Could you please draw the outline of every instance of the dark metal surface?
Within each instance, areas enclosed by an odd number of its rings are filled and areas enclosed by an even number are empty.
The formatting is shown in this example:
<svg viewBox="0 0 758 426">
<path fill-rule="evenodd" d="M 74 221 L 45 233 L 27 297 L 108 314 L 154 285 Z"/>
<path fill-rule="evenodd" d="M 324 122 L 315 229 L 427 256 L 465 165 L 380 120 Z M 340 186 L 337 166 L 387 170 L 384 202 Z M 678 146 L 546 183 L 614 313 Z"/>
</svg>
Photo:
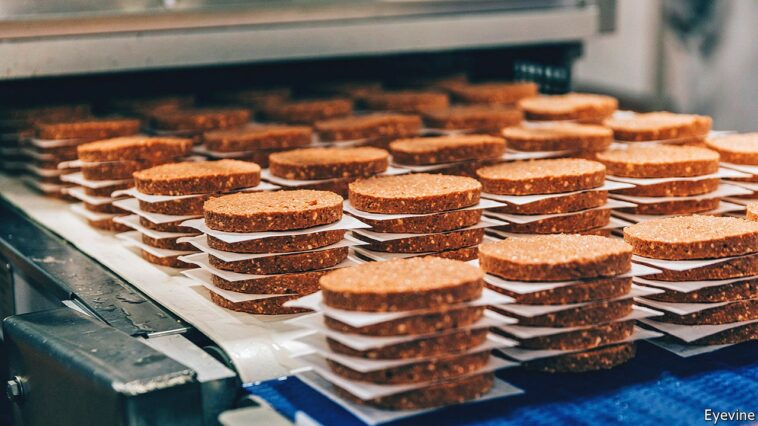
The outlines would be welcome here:
<svg viewBox="0 0 758 426">
<path fill-rule="evenodd" d="M 169 312 L 147 298 L 101 265 L 61 239 L 40 226 L 0 198 L 0 256 L 13 264 L 16 273 L 21 274 L 41 292 L 52 295 L 60 299 L 75 299 L 104 322 L 131 336 L 167 334 L 187 331 L 188 326 Z"/>
<path fill-rule="evenodd" d="M 5 347 L 9 357 L 10 377 L 17 377 L 16 382 L 10 384 L 14 399 L 13 409 L 15 422 L 20 425 L 82 425 L 97 424 L 120 425 L 186 425 L 202 423 L 201 388 L 194 371 L 126 334 L 67 307 L 51 310 L 10 317 L 4 321 Z"/>
</svg>

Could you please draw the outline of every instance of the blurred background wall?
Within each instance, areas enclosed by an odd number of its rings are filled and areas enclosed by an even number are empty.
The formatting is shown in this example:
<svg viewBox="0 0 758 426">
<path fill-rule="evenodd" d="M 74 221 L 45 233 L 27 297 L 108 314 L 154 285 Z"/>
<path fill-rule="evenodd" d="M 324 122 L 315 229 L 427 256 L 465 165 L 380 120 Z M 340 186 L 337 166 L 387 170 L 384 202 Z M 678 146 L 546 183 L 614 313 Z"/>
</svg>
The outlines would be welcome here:
<svg viewBox="0 0 758 426">
<path fill-rule="evenodd" d="M 578 62 L 575 70 L 577 87 L 586 90 L 610 92 L 619 96 L 629 108 L 652 109 L 669 109 L 713 115 L 716 129 L 748 131 L 758 129 L 758 0 L 617 0 L 617 27 L 614 33 L 596 36 L 586 44 L 584 57 Z"/>
</svg>

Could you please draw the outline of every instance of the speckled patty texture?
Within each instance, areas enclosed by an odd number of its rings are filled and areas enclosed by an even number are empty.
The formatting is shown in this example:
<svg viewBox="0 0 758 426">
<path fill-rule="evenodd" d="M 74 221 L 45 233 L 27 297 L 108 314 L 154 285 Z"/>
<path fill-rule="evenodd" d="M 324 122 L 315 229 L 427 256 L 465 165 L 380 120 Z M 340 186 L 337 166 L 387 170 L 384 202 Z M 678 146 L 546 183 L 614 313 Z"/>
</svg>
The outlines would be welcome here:
<svg viewBox="0 0 758 426">
<path fill-rule="evenodd" d="M 391 142 L 389 146 L 394 161 L 399 164 L 411 164 L 416 165 L 448 163 L 475 159 L 480 160 L 500 158 L 504 153 L 506 146 L 505 141 L 499 137 L 484 135 L 463 135 L 459 136 L 449 136 L 403 139 Z"/>
<path fill-rule="evenodd" d="M 717 152 L 703 148 L 687 146 L 661 145 L 646 145 L 644 146 L 634 146 L 624 149 L 615 149 L 597 154 L 597 160 L 606 165 L 609 175 L 628 177 L 647 178 L 682 177 L 701 176 L 717 172 L 719 167 L 719 156 Z"/>
<path fill-rule="evenodd" d="M 668 112 L 652 112 L 636 114 L 626 117 L 612 118 L 605 120 L 604 125 L 612 129 L 617 140 L 636 141 L 663 140 L 684 138 L 706 135 L 710 129 L 712 120 L 706 116 L 686 114 L 679 114 Z"/>
<path fill-rule="evenodd" d="M 210 131 L 203 134 L 203 139 L 208 150 L 222 152 L 236 152 L 263 149 L 275 149 L 299 147 L 309 145 L 312 141 L 312 131 L 310 127 L 304 126 L 262 125 Z"/>
<path fill-rule="evenodd" d="M 607 148 L 612 143 L 613 135 L 611 130 L 601 126 L 570 123 L 548 123 L 538 126 L 516 126 L 505 128 L 502 133 L 509 147 L 516 150 L 523 151 L 600 151 Z"/>
<path fill-rule="evenodd" d="M 457 176 L 424 174 L 420 173 L 404 175 L 379 177 L 352 182 L 349 186 L 349 199 L 352 206 L 359 210 L 376 213 L 399 214 L 426 214 L 458 209 L 475 205 L 479 202 L 479 196 L 481 192 L 481 184 L 472 178 Z"/>
<path fill-rule="evenodd" d="M 635 254 L 646 257 L 670 260 L 720 258 L 753 253 L 758 251 L 758 223 L 738 218 L 694 215 L 657 219 L 635 224 L 624 229 L 624 240 L 633 246 Z"/>
<path fill-rule="evenodd" d="M 256 163 L 233 160 L 220 160 L 219 161 L 187 162 L 166 164 L 143 170 L 134 173 L 135 186 L 138 191 L 146 194 L 161 195 L 183 195 L 217 193 L 227 192 L 239 188 L 254 187 L 260 183 L 260 176 L 261 168 Z"/>
<path fill-rule="evenodd" d="M 330 306 L 343 309 L 375 312 L 438 308 L 444 306 L 473 300 L 480 296 L 483 288 L 483 275 L 480 270 L 463 262 L 433 257 L 424 257 L 363 264 L 358 266 L 337 270 L 323 276 L 320 281 L 325 303 Z"/>
<path fill-rule="evenodd" d="M 383 114 L 379 113 L 360 116 L 353 116 L 315 122 L 314 127 L 322 141 L 342 141 L 368 139 L 381 139 L 407 137 L 418 134 L 421 129 L 422 122 L 420 116 L 405 114 Z"/>
<path fill-rule="evenodd" d="M 129 136 L 110 139 L 84 144 L 77 147 L 78 156 L 80 160 L 88 162 L 98 162 L 132 160 L 157 162 L 168 159 L 174 159 L 188 154 L 192 146 L 192 139 L 165 137 Z"/>
<path fill-rule="evenodd" d="M 254 232 L 286 230 L 307 228 L 332 223 L 342 219 L 342 196 L 326 191 L 302 190 L 294 191 L 286 191 L 232 194 L 212 199 L 204 203 L 204 215 L 206 224 L 209 228 L 221 231 L 234 232 Z"/>
<path fill-rule="evenodd" d="M 511 238 L 501 241 L 481 244 L 479 252 L 480 266 L 484 271 L 507 279 L 527 281 L 555 281 L 614 276 L 628 272 L 631 267 L 632 246 L 616 239 L 589 235 L 546 235 L 541 236 L 518 238 Z"/>
<path fill-rule="evenodd" d="M 477 177 L 482 183 L 483 191 L 491 194 L 516 195 L 548 194 L 590 189 L 602 186 L 605 178 L 605 166 L 598 162 L 580 159 L 551 159 L 547 160 L 521 161 L 506 163 L 481 168 L 477 170 Z"/>
<path fill-rule="evenodd" d="M 387 169 L 389 162 L 389 153 L 382 149 L 370 147 L 357 147 L 355 148 L 308 148 L 276 153 L 269 155 L 269 167 L 271 174 L 282 178 L 303 180 L 324 179 L 347 177 L 366 177 L 383 172 Z"/>
<path fill-rule="evenodd" d="M 581 93 L 570 93 L 562 95 L 549 95 L 533 97 L 519 101 L 519 105 L 524 111 L 528 119 L 535 120 L 566 120 L 599 121 L 609 116 L 617 109 L 618 101 L 613 97 L 601 95 Z"/>
<path fill-rule="evenodd" d="M 735 164 L 758 165 L 758 132 L 751 132 L 753 133 L 732 134 L 706 139 L 705 143 L 707 147 L 718 152 L 721 157 L 721 161 Z"/>
</svg>

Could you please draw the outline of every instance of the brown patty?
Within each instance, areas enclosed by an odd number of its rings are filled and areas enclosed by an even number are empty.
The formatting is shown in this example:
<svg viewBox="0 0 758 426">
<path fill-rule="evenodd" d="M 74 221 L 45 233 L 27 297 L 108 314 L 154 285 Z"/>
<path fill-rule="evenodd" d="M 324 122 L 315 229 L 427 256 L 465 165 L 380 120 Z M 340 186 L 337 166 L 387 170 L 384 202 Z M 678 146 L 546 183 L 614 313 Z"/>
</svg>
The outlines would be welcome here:
<svg viewBox="0 0 758 426">
<path fill-rule="evenodd" d="M 494 373 L 486 373 L 480 375 L 468 376 L 450 381 L 431 385 L 420 389 L 415 389 L 387 396 L 375 398 L 367 401 L 362 401 L 341 388 L 335 386 L 337 393 L 351 401 L 384 409 L 395 410 L 412 410 L 446 406 L 456 404 L 475 399 L 485 394 L 493 387 Z"/>
<path fill-rule="evenodd" d="M 320 281 L 324 303 L 329 306 L 340 309 L 377 312 L 398 311 L 437 308 L 473 300 L 480 297 L 483 287 L 483 274 L 476 268 L 463 262 L 432 257 L 423 257 L 362 264 L 349 268 L 338 269 L 327 274 Z"/>
<path fill-rule="evenodd" d="M 275 103 L 265 106 L 263 111 L 266 118 L 272 121 L 279 121 L 289 123 L 310 124 L 318 121 L 347 116 L 353 113 L 353 104 L 350 99 L 335 98 L 333 99 L 326 99 L 304 100 Z"/>
<path fill-rule="evenodd" d="M 236 152 L 266 149 L 276 149 L 300 147 L 310 145 L 312 141 L 312 131 L 310 127 L 303 126 L 260 125 L 240 128 L 226 129 L 209 131 L 203 134 L 203 140 L 208 150 L 218 152 Z"/>
<path fill-rule="evenodd" d="M 416 114 L 427 111 L 447 108 L 449 105 L 449 99 L 447 95 L 443 93 L 426 91 L 398 91 L 394 92 L 381 92 L 368 94 L 363 98 L 363 102 L 368 109 L 375 110 L 382 110 Z"/>
<path fill-rule="evenodd" d="M 489 83 L 466 84 L 460 84 L 449 87 L 449 90 L 456 100 L 470 104 L 507 105 L 514 105 L 521 99 L 533 97 L 538 94 L 538 84 L 531 82 L 487 82 Z"/>
<path fill-rule="evenodd" d="M 754 340 L 758 340 L 758 322 L 754 322 L 736 327 L 708 336 L 689 342 L 687 344 L 698 345 L 710 345 L 735 344 Z"/>
<path fill-rule="evenodd" d="M 362 372 L 350 368 L 335 361 L 327 359 L 330 368 L 336 374 L 351 380 L 382 384 L 405 384 L 432 381 L 439 381 L 469 374 L 484 367 L 490 359 L 490 350 L 485 351 L 432 359 L 376 371 Z"/>
<path fill-rule="evenodd" d="M 522 365 L 529 370 L 540 371 L 550 373 L 577 373 L 610 369 L 626 362 L 634 358 L 636 351 L 636 345 L 632 342 L 608 346 L 605 346 L 591 350 L 568 354 L 526 362 Z"/>
<path fill-rule="evenodd" d="M 483 240 L 484 234 L 484 228 L 452 231 L 443 233 L 423 235 L 380 242 L 374 242 L 365 246 L 369 250 L 393 253 L 422 253 L 439 252 L 473 246 L 479 244 Z M 359 235 L 355 235 L 359 238 L 364 239 Z"/>
<path fill-rule="evenodd" d="M 133 135 L 139 132 L 141 122 L 136 119 L 100 119 L 88 118 L 70 121 L 56 122 L 46 122 L 37 123 L 35 127 L 36 137 L 40 139 L 86 139 L 90 140 L 111 138 L 121 136 Z"/>
<path fill-rule="evenodd" d="M 584 122 L 598 122 L 611 115 L 617 109 L 618 101 L 614 98 L 609 96 L 580 93 L 569 93 L 562 95 L 539 96 L 520 100 L 519 107 L 524 110 L 527 119 L 534 120 L 578 120 Z"/>
<path fill-rule="evenodd" d="M 475 209 L 471 210 L 460 210 L 428 215 L 407 217 L 400 219 L 380 220 L 376 220 L 359 217 L 357 218 L 362 222 L 372 226 L 372 231 L 390 233 L 410 233 L 417 234 L 436 233 L 443 232 L 475 225 L 479 222 L 481 216 L 482 210 Z"/>
<path fill-rule="evenodd" d="M 161 257 L 155 256 L 148 252 L 144 250 L 140 250 L 141 256 L 147 261 L 154 264 L 162 266 L 185 269 L 195 267 L 194 265 L 184 262 L 178 259 L 179 256 L 173 256 Z"/>
<path fill-rule="evenodd" d="M 495 194 L 520 195 L 547 194 L 567 192 L 590 189 L 602 186 L 605 178 L 605 168 L 601 163 L 580 159 L 551 159 L 547 160 L 522 161 L 505 163 L 486 167 L 477 170 L 477 177 L 482 183 L 484 192 Z"/>
<path fill-rule="evenodd" d="M 519 339 L 506 333 L 500 332 L 508 337 L 517 339 L 520 346 L 529 349 L 551 349 L 564 350 L 589 349 L 603 346 L 626 339 L 633 334 L 635 321 L 623 321 L 591 326 L 592 327 L 567 332 L 525 339 Z"/>
<path fill-rule="evenodd" d="M 125 232 L 133 230 L 129 227 L 120 223 L 114 222 L 112 218 L 105 218 L 107 219 L 95 220 L 87 219 L 87 222 L 91 227 L 102 230 L 116 232 Z"/>
<path fill-rule="evenodd" d="M 239 312 L 262 315 L 271 315 L 294 314 L 298 313 L 309 312 L 309 310 L 301 308 L 292 308 L 282 306 L 285 302 L 299 298 L 299 295 L 289 296 L 274 297 L 262 299 L 238 302 L 233 302 L 213 292 L 209 292 L 212 302 L 224 308 Z"/>
<path fill-rule="evenodd" d="M 184 138 L 137 136 L 128 136 L 98 141 L 84 144 L 77 147 L 78 158 L 83 161 L 90 162 L 103 162 L 131 160 L 157 164 L 181 157 L 189 154 L 192 147 L 192 140 Z"/>
<path fill-rule="evenodd" d="M 485 135 L 461 135 L 456 136 L 424 137 L 398 140 L 391 142 L 389 146 L 394 162 L 401 164 L 419 165 L 448 163 L 469 160 L 498 159 L 505 153 L 506 144 L 503 138 Z"/>
<path fill-rule="evenodd" d="M 372 359 L 408 359 L 448 355 L 467 351 L 483 344 L 486 340 L 488 329 L 480 329 L 458 330 L 450 333 L 429 337 L 361 351 L 353 349 L 327 337 L 327 343 L 332 351 L 349 356 Z"/>
<path fill-rule="evenodd" d="M 707 147 L 718 152 L 721 158 L 721 161 L 736 164 L 758 165 L 758 131 L 752 133 L 732 134 L 706 139 L 705 143 Z"/>
<path fill-rule="evenodd" d="M 758 299 L 758 277 L 746 280 L 718 286 L 706 287 L 690 292 L 680 292 L 666 289 L 665 293 L 647 295 L 646 298 L 659 301 L 679 303 L 706 303 L 723 302 L 753 299 Z"/>
<path fill-rule="evenodd" d="M 623 296 L 631 291 L 632 277 L 624 278 L 604 278 L 580 281 L 574 284 L 558 287 L 548 290 L 544 290 L 523 294 L 514 292 L 492 285 L 485 284 L 491 289 L 507 295 L 513 297 L 517 303 L 535 305 L 559 305 L 588 302 L 594 300 L 611 299 Z"/>
<path fill-rule="evenodd" d="M 316 122 L 314 126 L 319 137 L 323 141 L 342 141 L 366 139 L 394 139 L 416 135 L 421 131 L 421 118 L 415 115 L 393 114 L 370 114 L 359 116 L 353 116 Z"/>
<path fill-rule="evenodd" d="M 485 308 L 481 306 L 468 307 L 438 310 L 422 314 L 405 316 L 401 318 L 361 327 L 354 327 L 325 315 L 324 322 L 330 328 L 345 333 L 379 336 L 390 336 L 430 334 L 456 328 L 463 328 L 473 324 L 481 319 Z"/>
<path fill-rule="evenodd" d="M 269 169 L 272 175 L 287 179 L 306 180 L 352 177 L 368 177 L 385 171 L 389 164 L 389 154 L 385 150 L 372 147 L 355 147 L 353 148 L 310 148 L 274 153 L 269 156 Z"/>
<path fill-rule="evenodd" d="M 229 281 L 212 274 L 212 283 L 219 288 L 240 293 L 255 294 L 292 294 L 305 295 L 313 293 L 319 290 L 319 278 L 328 272 L 327 270 L 321 270 L 317 271 L 312 271 L 284 274 L 272 275 L 264 277 L 246 280 L 234 281 Z"/>
<path fill-rule="evenodd" d="M 699 216 L 695 215 L 656 219 L 632 225 L 624 229 L 624 240 L 633 246 L 635 254 L 646 257 L 661 259 L 701 259 L 726 257 L 752 253 L 758 251 L 758 223 L 737 218 L 727 217 Z"/>
<path fill-rule="evenodd" d="M 117 190 L 130 188 L 134 186 L 134 181 L 128 181 L 121 183 L 104 187 L 95 188 L 83 187 L 84 192 L 88 195 L 97 196 L 110 197 L 113 192 Z"/>
<path fill-rule="evenodd" d="M 492 212 L 528 215 L 557 214 L 574 212 L 599 207 L 606 204 L 608 197 L 608 191 L 586 191 L 559 197 L 546 198 L 533 202 L 525 204 L 510 204 L 492 209 Z"/>
<path fill-rule="evenodd" d="M 142 217 L 139 217 L 140 225 L 146 228 L 158 231 L 165 232 L 188 233 L 197 233 L 198 231 L 193 228 L 180 225 L 184 220 L 174 222 L 160 223 L 154 223 Z"/>
<path fill-rule="evenodd" d="M 144 234 L 141 234 L 141 241 L 145 244 L 154 247 L 164 249 L 174 250 L 181 251 L 197 251 L 197 249 L 191 244 L 187 242 L 181 243 L 177 241 L 177 238 L 166 238 L 156 239 L 148 236 Z"/>
<path fill-rule="evenodd" d="M 468 207 L 478 203 L 481 190 L 481 185 L 475 180 L 467 177 L 425 174 L 424 173 L 378 177 L 353 182 L 349 186 L 349 199 L 352 206 L 359 210 L 376 213 L 397 214 L 423 214 L 440 212 Z"/>
<path fill-rule="evenodd" d="M 219 161 L 189 162 L 166 164 L 143 170 L 134 173 L 135 185 L 138 191 L 146 194 L 161 195 L 183 195 L 217 193 L 227 192 L 238 188 L 255 187 L 260 183 L 260 167 L 254 163 L 235 160 L 217 160 Z"/>
<path fill-rule="evenodd" d="M 604 227 L 609 224 L 611 209 L 595 209 L 578 212 L 574 214 L 543 219 L 526 223 L 512 223 L 503 227 L 498 228 L 512 233 L 533 234 L 584 233 L 588 231 Z"/>
<path fill-rule="evenodd" d="M 428 111 L 423 114 L 425 124 L 432 128 L 451 130 L 470 130 L 496 134 L 502 129 L 509 126 L 515 125 L 521 122 L 523 118 L 523 113 L 518 109 L 506 106 L 490 105 L 466 105 L 464 106 L 455 106 L 445 109 Z"/>
<path fill-rule="evenodd" d="M 671 281 L 689 281 L 718 280 L 751 276 L 758 275 L 758 256 L 750 256 L 740 257 L 713 265 L 682 271 L 667 270 L 663 269 L 661 273 L 650 275 L 645 277 L 652 280 Z"/>
<path fill-rule="evenodd" d="M 277 253 L 296 252 L 316 249 L 334 244 L 342 240 L 346 231 L 344 230 L 335 230 L 331 231 L 323 231 L 309 234 L 293 235 L 270 237 L 233 243 L 227 243 L 211 235 L 207 235 L 207 244 L 213 249 L 230 252 L 245 253 Z"/>
<path fill-rule="evenodd" d="M 520 151 L 571 151 L 575 152 L 582 151 L 589 151 L 594 152 L 601 151 L 609 147 L 613 140 L 613 132 L 602 126 L 571 123 L 548 123 L 537 127 L 515 126 L 503 129 L 502 134 L 510 148 Z"/>
<path fill-rule="evenodd" d="M 712 121 L 710 117 L 706 116 L 665 112 L 653 112 L 649 113 L 639 113 L 629 117 L 608 119 L 603 123 L 614 131 L 615 139 L 629 141 L 643 141 L 676 139 L 707 135 L 710 129 Z"/>
<path fill-rule="evenodd" d="M 630 246 L 618 240 L 603 237 L 572 235 L 550 235 L 508 239 L 496 242 L 485 243 L 480 246 L 479 255 L 480 266 L 485 272 L 508 279 L 524 281 L 559 281 L 614 276 L 628 272 L 631 268 L 631 259 L 632 251 Z"/>
<path fill-rule="evenodd" d="M 213 255 L 209 255 L 209 262 L 214 268 L 241 273 L 263 275 L 293 273 L 323 269 L 332 267 L 344 261 L 348 254 L 348 247 L 333 248 L 315 251 L 289 254 L 282 254 L 229 262 L 224 261 Z"/>
<path fill-rule="evenodd" d="M 702 148 L 690 146 L 660 145 L 646 145 L 642 146 L 633 146 L 623 149 L 615 149 L 603 152 L 597 154 L 596 159 L 606 165 L 608 175 L 627 177 L 646 178 L 685 177 L 701 176 L 716 173 L 719 168 L 719 156 L 717 152 Z"/>
<path fill-rule="evenodd" d="M 164 163 L 160 162 L 155 163 L 149 162 L 129 160 L 123 161 L 114 161 L 99 163 L 94 163 L 90 165 L 83 165 L 80 169 L 84 178 L 90 180 L 96 181 L 109 180 L 120 180 L 131 179 L 134 172 L 155 166 Z M 177 159 L 170 159 L 165 162 L 170 162 Z"/>
<path fill-rule="evenodd" d="M 615 193 L 634 196 L 653 197 L 684 197 L 704 194 L 716 191 L 720 183 L 720 179 L 714 178 L 712 179 L 705 179 L 693 181 L 672 181 L 649 185 L 644 185 L 613 191 Z"/>
<path fill-rule="evenodd" d="M 635 207 L 619 209 L 622 211 L 634 214 L 651 215 L 680 215 L 705 212 L 713 210 L 719 207 L 720 203 L 720 198 L 714 198 L 710 199 L 689 199 L 651 203 L 639 204 Z"/>
<path fill-rule="evenodd" d="M 251 114 L 250 110 L 241 108 L 225 108 L 209 109 L 184 109 L 169 111 L 161 111 L 152 115 L 151 124 L 153 128 L 161 130 L 176 131 L 191 131 L 198 132 L 216 129 L 223 129 L 241 126 L 249 122 L 251 118 Z"/>
<path fill-rule="evenodd" d="M 758 299 L 753 299 L 749 300 L 742 300 L 684 315 L 675 314 L 667 311 L 663 311 L 663 316 L 656 317 L 657 321 L 691 325 L 711 325 L 732 323 L 758 319 Z M 637 302 L 644 306 L 647 306 L 643 299 Z"/>
<path fill-rule="evenodd" d="M 308 228 L 338 222 L 342 217 L 343 198 L 332 192 L 307 190 L 248 193 L 238 193 L 211 199 L 204 204 L 204 215 L 206 226 L 214 230 L 243 233 L 248 232 L 276 231 Z"/>
<path fill-rule="evenodd" d="M 520 325 L 528 326 L 551 327 L 570 327 L 587 326 L 615 321 L 631 313 L 633 302 L 632 297 L 627 299 L 602 301 L 594 302 L 582 306 L 571 308 L 556 312 L 529 317 L 524 317 L 497 307 L 492 308 L 496 311 L 517 319 Z"/>
</svg>

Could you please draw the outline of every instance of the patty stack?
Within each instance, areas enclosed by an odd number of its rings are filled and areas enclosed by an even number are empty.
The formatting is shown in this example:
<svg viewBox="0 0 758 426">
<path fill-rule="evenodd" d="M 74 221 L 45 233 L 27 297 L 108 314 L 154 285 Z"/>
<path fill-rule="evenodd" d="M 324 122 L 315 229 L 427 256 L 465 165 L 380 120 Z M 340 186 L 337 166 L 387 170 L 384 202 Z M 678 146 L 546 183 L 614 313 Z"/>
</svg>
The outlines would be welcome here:
<svg viewBox="0 0 758 426">
<path fill-rule="evenodd" d="M 607 235 L 620 224 L 611 220 L 611 209 L 633 205 L 629 203 L 608 200 L 608 190 L 631 186 L 605 181 L 606 168 L 602 163 L 581 159 L 547 159 L 542 160 L 511 162 L 477 169 L 477 176 L 483 187 L 482 197 L 501 202 L 507 205 L 485 211 L 485 215 L 506 221 L 508 225 L 492 229 L 493 234 L 503 237 L 536 234 L 578 233 Z"/>
<path fill-rule="evenodd" d="M 675 144 L 702 145 L 711 128 L 712 121 L 710 117 L 706 116 L 687 114 L 680 114 L 668 112 L 652 112 L 650 113 L 620 113 L 615 116 L 604 121 L 603 124 L 613 130 L 615 139 L 620 142 L 635 143 L 648 142 Z"/>
<path fill-rule="evenodd" d="M 274 122 L 280 122 L 292 124 L 305 124 L 309 125 L 319 121 L 348 116 L 353 113 L 353 103 L 350 99 L 342 98 L 333 98 L 331 99 L 316 99 L 294 100 L 269 104 L 264 107 L 263 111 L 263 115 L 266 120 Z"/>
<path fill-rule="evenodd" d="M 124 195 L 114 197 L 112 193 L 132 186 L 134 172 L 172 161 L 178 161 L 190 153 L 192 142 L 188 139 L 165 137 L 127 136 L 79 145 L 77 149 L 78 159 L 74 165 L 80 168 L 80 173 L 65 176 L 66 180 L 81 185 L 76 187 L 66 189 L 66 193 L 74 198 L 81 200 L 83 204 L 73 206 L 74 210 L 86 218 L 90 225 L 99 229 L 115 231 L 127 231 L 129 228 L 121 222 L 113 221 L 118 217 L 127 214 L 124 210 L 113 205 L 114 201 L 124 197 Z"/>
<path fill-rule="evenodd" d="M 270 185 L 260 183 L 260 167 L 254 163 L 235 160 L 219 160 L 221 161 L 187 162 L 165 164 L 133 173 L 135 188 L 127 191 L 120 191 L 113 195 L 128 195 L 135 197 L 116 201 L 113 205 L 134 214 L 114 220 L 135 230 L 135 231 L 119 234 L 119 238 L 140 249 L 141 255 L 150 262 L 158 265 L 179 268 L 190 267 L 178 257 L 197 251 L 193 246 L 185 242 L 179 241 L 180 238 L 199 234 L 195 229 L 182 225 L 185 220 L 203 216 L 203 203 L 212 196 L 235 191 L 259 191 L 276 188 Z"/>
<path fill-rule="evenodd" d="M 580 157 L 590 159 L 594 159 L 595 154 L 610 147 L 613 141 L 613 132 L 608 128 L 596 125 L 583 124 L 567 122 L 547 122 L 536 124 L 526 124 L 508 127 L 502 130 L 502 135 L 506 140 L 509 150 L 508 158 L 519 159 L 559 157 Z"/>
<path fill-rule="evenodd" d="M 68 172 L 58 167 L 60 163 L 77 160 L 77 146 L 85 142 L 135 134 L 139 131 L 141 121 L 132 119 L 101 119 L 88 118 L 75 121 L 68 121 L 39 123 L 35 124 L 35 136 L 27 141 L 25 151 L 31 158 L 29 169 L 32 179 L 38 184 L 37 188 L 51 195 L 61 194 L 66 182 L 70 182 L 63 175 Z"/>
<path fill-rule="evenodd" d="M 353 148 L 308 148 L 276 153 L 269 155 L 269 169 L 264 171 L 263 178 L 267 181 L 285 188 L 294 189 L 315 189 L 332 191 L 346 197 L 348 184 L 358 178 L 372 176 L 388 172 L 389 160 L 389 154 L 385 150 L 372 147 L 355 147 Z M 394 169 L 393 172 L 403 172 Z"/>
<path fill-rule="evenodd" d="M 634 340 L 661 335 L 635 328 L 635 320 L 653 313 L 633 308 L 633 297 L 644 293 L 632 288 L 632 247 L 620 240 L 597 236 L 567 235 L 552 235 L 509 239 L 480 245 L 479 265 L 486 274 L 485 280 L 489 288 L 516 298 L 516 303 L 493 306 L 493 310 L 517 319 L 519 324 L 500 326 L 499 333 L 518 341 L 520 347 L 500 349 L 508 356 L 523 362 L 526 368 L 547 372 L 582 372 L 612 368 L 633 358 L 635 354 Z"/>
<path fill-rule="evenodd" d="M 662 216 L 698 213 L 719 214 L 727 211 L 742 210 L 740 206 L 722 202 L 721 198 L 749 194 L 751 190 L 721 183 L 719 177 L 730 174 L 719 170 L 719 153 L 698 147 L 651 144 L 640 146 L 632 146 L 611 150 L 597 154 L 597 159 L 606 165 L 608 172 L 608 180 L 632 184 L 636 187 L 614 191 L 612 198 L 633 203 L 638 206 L 620 209 L 616 214 L 623 219 L 634 222 L 639 222 Z"/>
<path fill-rule="evenodd" d="M 214 130 L 203 133 L 202 137 L 206 155 L 213 158 L 226 158 L 243 159 L 255 162 L 263 167 L 268 167 L 270 153 L 285 151 L 312 145 L 313 133 L 311 128 L 306 126 L 266 125 L 251 124 L 243 127 L 228 129 Z"/>
<path fill-rule="evenodd" d="M 402 139 L 391 142 L 389 146 L 394 166 L 416 172 L 436 171 L 448 174 L 473 175 L 475 170 L 485 164 L 495 163 L 502 160 L 506 147 L 505 141 L 501 137 L 474 134 L 470 135 L 464 135 L 425 137 Z"/>
<path fill-rule="evenodd" d="M 573 121 L 581 123 L 591 123 L 600 124 L 617 110 L 618 102 L 615 98 L 603 95 L 580 93 L 569 93 L 561 95 L 542 95 L 523 99 L 518 102 L 518 106 L 523 110 L 527 120 L 536 121 Z"/>
<path fill-rule="evenodd" d="M 637 280 L 639 284 L 665 290 L 662 294 L 650 295 L 638 299 L 638 303 L 663 312 L 663 316 L 654 320 L 643 320 L 646 324 L 670 335 L 658 344 L 684 356 L 715 350 L 727 345 L 758 339 L 758 223 L 739 218 L 703 216 L 695 215 L 652 220 L 625 228 L 624 239 L 633 247 L 635 261 L 661 269 L 661 273 Z"/>
<path fill-rule="evenodd" d="M 364 225 L 351 218 L 342 218 L 342 197 L 332 192 L 308 190 L 289 191 L 240 193 L 210 199 L 203 206 L 203 218 L 186 222 L 184 226 L 190 226 L 205 234 L 186 240 L 203 252 L 198 254 L 182 257 L 184 261 L 200 266 L 201 270 L 185 271 L 187 275 L 203 283 L 210 291 L 210 296 L 214 303 L 232 310 L 253 314 L 287 314 L 303 312 L 303 309 L 282 307 L 283 302 L 318 291 L 318 279 L 330 269 L 355 264 L 348 260 L 349 247 L 356 241 L 344 238 L 347 229 Z"/>
<path fill-rule="evenodd" d="M 350 402 L 390 410 L 416 410 L 461 403 L 478 398 L 488 393 L 499 380 L 494 378 L 494 370 L 515 364 L 490 356 L 491 348 L 512 343 L 489 335 L 487 324 L 503 323 L 486 314 L 483 304 L 501 297 L 483 288 L 482 273 L 476 268 L 459 261 L 429 257 L 360 265 L 328 273 L 321 278 L 321 292 L 291 303 L 296 306 L 310 306 L 323 312 L 313 316 L 298 318 L 292 322 L 314 329 L 316 333 L 299 339 L 311 346 L 315 353 L 300 358 L 318 373 L 302 375 L 302 379 L 323 393 L 339 397 L 338 401 L 350 410 Z"/>
<path fill-rule="evenodd" d="M 320 144 L 330 145 L 343 147 L 366 144 L 384 148 L 393 140 L 403 138 L 415 136 L 421 132 L 421 120 L 417 115 L 377 113 L 358 116 L 353 116 L 328 120 L 318 121 L 314 125 Z"/>
<path fill-rule="evenodd" d="M 706 147 L 719 153 L 722 167 L 745 174 L 741 176 L 726 177 L 722 176 L 722 181 L 745 188 L 754 192 L 753 194 L 745 195 L 738 195 L 727 200 L 739 204 L 744 204 L 750 200 L 758 197 L 755 193 L 758 189 L 758 132 L 755 133 L 733 134 L 709 138 L 706 141 Z"/>
<path fill-rule="evenodd" d="M 482 210 L 491 204 L 480 200 L 481 185 L 474 179 L 458 176 L 423 174 L 408 174 L 408 175 L 376 177 L 351 183 L 349 189 L 349 204 L 345 205 L 345 211 L 371 226 L 370 230 L 355 230 L 353 235 L 369 244 L 356 250 L 362 257 L 372 260 L 382 260 L 430 255 L 461 260 L 468 260 L 476 258 L 477 246 L 484 237 L 484 228 L 502 224 L 481 218 Z"/>
</svg>

